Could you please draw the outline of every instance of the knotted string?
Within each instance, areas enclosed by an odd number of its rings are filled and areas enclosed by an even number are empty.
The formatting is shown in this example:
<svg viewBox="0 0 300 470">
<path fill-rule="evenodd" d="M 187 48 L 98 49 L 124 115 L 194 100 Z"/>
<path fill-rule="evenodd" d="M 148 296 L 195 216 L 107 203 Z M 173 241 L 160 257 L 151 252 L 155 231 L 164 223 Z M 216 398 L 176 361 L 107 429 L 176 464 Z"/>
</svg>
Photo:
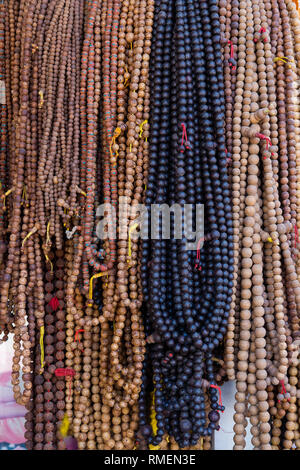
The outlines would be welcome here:
<svg viewBox="0 0 300 470">
<path fill-rule="evenodd" d="M 89 281 L 89 299 L 90 303 L 88 305 L 89 307 L 93 305 L 92 303 L 93 297 L 93 280 L 97 278 L 101 277 L 105 275 L 108 275 L 108 272 L 101 272 L 92 276 Z"/>
<path fill-rule="evenodd" d="M 148 123 L 148 120 L 144 120 L 139 127 L 140 129 L 139 137 L 141 138 L 143 133 L 143 126 Z"/>
<path fill-rule="evenodd" d="M 38 106 L 40 107 L 38 108 L 42 108 L 44 104 L 44 95 L 42 90 L 39 91 L 40 101 Z"/>
<path fill-rule="evenodd" d="M 79 333 L 85 332 L 85 330 L 83 329 L 78 329 L 77 331 L 76 329 L 75 336 L 75 342 L 78 340 L 81 345 L 80 337 L 79 339 Z M 83 348 L 81 351 L 83 352 Z"/>
<path fill-rule="evenodd" d="M 222 406 L 223 406 L 222 403 L 221 393 L 221 389 L 220 387 L 216 385 L 210 384 L 210 387 L 217 389 L 219 392 L 219 405 Z M 221 410 L 222 413 L 225 413 L 223 412 L 225 411 Z"/>
<path fill-rule="evenodd" d="M 125 88 L 130 84 L 128 83 L 127 83 L 129 79 L 130 78 L 126 78 L 126 80 L 125 78 L 123 84 Z M 125 73 L 127 73 L 128 75 L 128 70 L 126 66 L 125 67 Z"/>
<path fill-rule="evenodd" d="M 270 145 L 271 147 L 272 145 L 272 143 L 269 137 L 265 136 L 264 134 L 258 133 L 257 132 L 256 137 L 257 137 L 261 139 L 261 140 L 265 140 L 266 142 L 266 150 L 268 150 Z M 274 154 L 275 153 L 271 152 L 271 155 L 274 156 Z M 263 158 L 266 159 L 266 157 Z"/>
<path fill-rule="evenodd" d="M 22 200 L 21 205 L 24 205 L 27 200 L 27 194 L 26 185 L 24 185 L 22 193 L 22 197 L 21 198 Z M 27 206 L 28 208 L 28 203 Z"/>
<path fill-rule="evenodd" d="M 50 272 L 53 273 L 53 265 L 48 255 L 46 250 L 44 248 L 43 252 L 44 250 L 44 253 L 46 260 L 50 265 Z"/>
<path fill-rule="evenodd" d="M 280 380 L 280 382 L 282 389 L 281 387 L 281 392 L 279 393 L 286 395 L 287 393 L 284 383 L 284 380 Z M 290 399 L 291 398 L 287 397 L 287 400 L 290 401 Z M 280 403 L 280 400 L 277 401 Z"/>
<path fill-rule="evenodd" d="M 75 335 L 75 343 L 77 340 L 77 338 L 80 344 L 80 338 L 78 337 L 79 333 L 86 331 L 83 329 L 78 329 L 80 330 L 76 330 Z"/>
<path fill-rule="evenodd" d="M 266 29 L 263 27 L 261 27 L 260 31 L 259 29 L 259 34 L 266 33 Z M 256 38 L 255 37 L 254 42 L 256 42 L 259 40 Z M 264 38 L 264 42 L 267 42 L 267 38 Z"/>
<path fill-rule="evenodd" d="M 10 189 L 7 191 L 5 191 L 7 192 L 0 197 L 2 198 L 4 202 L 3 203 L 3 208 L 5 211 L 6 207 L 6 197 L 11 194 L 14 190 L 12 187 L 11 189 Z"/>
<path fill-rule="evenodd" d="M 195 269 L 198 269 L 200 272 L 202 269 L 200 263 L 200 246 L 201 242 L 205 240 L 205 238 L 203 237 L 198 241 L 197 248 L 197 255 L 195 265 Z"/>
<path fill-rule="evenodd" d="M 181 152 L 182 154 L 184 150 L 183 148 L 185 144 L 185 147 L 187 149 L 189 149 L 190 148 L 188 144 L 188 141 L 186 128 L 184 123 L 181 123 L 182 129 L 182 137 L 181 144 L 182 150 L 181 148 Z M 185 143 L 184 142 L 185 139 Z"/>
<path fill-rule="evenodd" d="M 23 249 L 25 242 L 34 234 L 38 231 L 38 228 L 36 227 L 34 227 L 24 238 L 21 245 L 21 249 Z"/>
</svg>

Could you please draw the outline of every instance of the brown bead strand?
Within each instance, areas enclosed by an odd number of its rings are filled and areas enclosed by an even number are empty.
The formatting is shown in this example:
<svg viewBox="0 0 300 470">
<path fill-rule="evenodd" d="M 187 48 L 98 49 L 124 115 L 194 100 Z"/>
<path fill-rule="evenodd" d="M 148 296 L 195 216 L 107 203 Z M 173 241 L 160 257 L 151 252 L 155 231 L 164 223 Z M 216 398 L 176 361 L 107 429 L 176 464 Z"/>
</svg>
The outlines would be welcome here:
<svg viewBox="0 0 300 470">
<path fill-rule="evenodd" d="M 9 292 L 10 282 L 13 268 L 18 269 L 14 264 L 14 259 L 17 252 L 16 249 L 21 244 L 20 237 L 18 240 L 18 234 L 20 233 L 21 215 L 20 201 L 23 188 L 24 166 L 24 160 L 21 156 L 26 155 L 26 131 L 27 127 L 26 110 L 29 99 L 28 94 L 28 80 L 30 56 L 31 52 L 30 37 L 30 32 L 31 22 L 35 5 L 34 1 L 28 8 L 24 27 L 22 30 L 24 37 L 24 59 L 25 63 L 20 64 L 20 113 L 18 122 L 16 124 L 18 128 L 16 132 L 17 140 L 15 149 L 16 159 L 18 157 L 16 166 L 14 190 L 11 195 L 12 203 L 12 223 L 10 228 L 11 232 L 9 237 L 8 252 L 8 260 L 5 267 L 2 287 L 1 290 L 1 300 L 0 327 L 3 328 L 7 320 L 7 301 Z M 28 399 L 26 397 L 25 404 Z M 25 399 L 25 393 L 23 396 Z"/>
<path fill-rule="evenodd" d="M 73 300 L 75 297 L 75 282 L 71 288 L 71 296 L 68 289 L 71 287 L 67 284 L 66 290 L 66 321 L 65 325 L 66 341 L 65 364 L 66 368 L 74 369 L 74 352 L 75 346 L 73 346 L 75 337 L 74 320 L 74 311 L 77 312 L 76 307 L 73 307 Z M 72 277 L 73 266 L 72 262 L 74 258 L 74 254 L 76 243 L 70 240 L 66 242 L 65 248 L 66 268 L 66 273 L 67 283 Z M 70 426 L 72 429 L 73 419 L 73 405 L 74 393 L 73 380 L 72 385 L 68 384 L 65 391 L 66 413 L 70 422 Z M 67 300 L 70 295 L 71 301 Z"/>
<path fill-rule="evenodd" d="M 242 167 L 242 163 L 240 159 L 241 133 L 241 127 L 242 123 L 241 116 L 242 103 L 240 94 L 244 88 L 245 72 L 245 49 L 244 38 L 246 30 L 244 22 L 241 15 L 239 26 L 239 40 L 237 54 L 237 64 L 236 73 L 237 77 L 235 98 L 233 112 L 233 129 L 232 166 L 232 184 L 233 192 L 232 194 L 233 212 L 234 248 L 235 265 L 233 293 L 229 319 L 228 320 L 229 325 L 226 339 L 225 354 L 227 375 L 230 379 L 234 379 L 235 375 L 234 352 L 234 340 L 237 336 L 235 321 L 237 314 L 236 310 L 239 302 L 239 272 L 240 260 L 239 256 L 240 248 L 240 229 L 239 225 L 240 215 L 240 209 L 241 187 L 240 175 Z M 246 6 L 244 2 L 239 5 L 240 10 Z M 232 10 L 232 17 L 235 12 Z"/>
<path fill-rule="evenodd" d="M 295 57 L 295 62 L 297 70 L 297 74 L 299 77 L 300 65 L 300 29 L 299 31 L 300 21 L 299 14 L 296 10 L 295 4 L 291 1 L 287 3 L 287 7 L 289 14 L 291 26 L 293 37 L 294 51 Z M 299 80 L 294 83 L 296 90 L 294 104 L 295 109 L 296 143 L 296 157 L 297 179 L 297 195 L 299 195 L 300 181 L 299 163 L 300 147 L 300 135 L 299 122 L 300 118 L 299 95 L 300 91 Z M 300 273 L 300 266 L 299 245 L 300 244 L 296 243 L 296 248 L 294 254 L 296 260 L 297 274 L 299 279 Z M 298 232 L 300 227 L 299 204 L 299 196 L 297 196 L 297 226 Z"/>
</svg>

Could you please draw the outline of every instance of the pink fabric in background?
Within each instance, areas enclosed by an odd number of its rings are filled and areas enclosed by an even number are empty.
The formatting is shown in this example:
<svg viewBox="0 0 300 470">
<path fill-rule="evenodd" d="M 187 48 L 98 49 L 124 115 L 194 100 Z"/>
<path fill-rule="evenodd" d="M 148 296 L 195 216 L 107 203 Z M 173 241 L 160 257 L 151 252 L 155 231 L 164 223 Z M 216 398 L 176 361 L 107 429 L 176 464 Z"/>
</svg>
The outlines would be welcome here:
<svg viewBox="0 0 300 470">
<path fill-rule="evenodd" d="M 17 404 L 14 399 L 11 381 L 11 372 L 13 352 L 12 342 L 11 337 L 7 342 L 0 344 L 0 442 L 6 442 L 12 444 L 20 444 L 25 442 L 24 434 L 25 432 L 24 424 L 25 420 L 24 418 L 26 411 L 25 407 Z"/>
</svg>

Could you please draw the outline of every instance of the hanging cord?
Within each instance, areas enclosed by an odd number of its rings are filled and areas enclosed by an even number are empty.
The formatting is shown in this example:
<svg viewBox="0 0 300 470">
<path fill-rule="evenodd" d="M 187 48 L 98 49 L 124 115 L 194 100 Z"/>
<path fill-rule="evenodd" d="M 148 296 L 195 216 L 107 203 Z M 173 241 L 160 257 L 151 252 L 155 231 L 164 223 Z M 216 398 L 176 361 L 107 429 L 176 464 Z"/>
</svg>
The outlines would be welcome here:
<svg viewBox="0 0 300 470">
<path fill-rule="evenodd" d="M 88 306 L 91 307 L 93 304 L 93 283 L 94 279 L 104 276 L 109 276 L 107 275 L 111 272 L 110 271 L 106 271 L 104 272 L 98 273 L 94 275 L 90 278 L 89 285 L 89 296 L 88 300 L 89 300 Z"/>
<path fill-rule="evenodd" d="M 266 33 L 266 29 L 264 27 L 261 27 L 260 31 L 259 29 L 259 35 L 262 35 L 262 33 Z M 254 41 L 255 43 L 258 42 L 259 38 L 254 38 Z M 264 38 L 263 41 L 266 42 L 267 42 L 267 38 Z"/>
<path fill-rule="evenodd" d="M 190 149 L 188 142 L 186 127 L 184 123 L 181 123 L 182 128 L 182 132 L 181 149 L 181 153 L 185 152 L 184 151 L 184 149 Z"/>
<path fill-rule="evenodd" d="M 139 127 L 140 129 L 139 137 L 141 138 L 143 133 L 143 126 L 148 123 L 148 120 L 144 120 L 140 125 Z"/>
<path fill-rule="evenodd" d="M 41 362 L 40 374 L 42 374 L 44 370 L 44 364 L 45 366 L 44 359 L 44 326 L 41 326 L 40 329 L 40 340 Z"/>
<path fill-rule="evenodd" d="M 131 241 L 131 237 L 132 231 L 133 231 L 138 227 L 139 223 L 136 223 L 132 225 L 129 229 L 128 247 L 128 257 L 131 258 L 132 252 Z M 129 259 L 128 262 L 130 262 Z"/>
<path fill-rule="evenodd" d="M 228 44 L 230 45 L 230 57 L 228 61 L 228 62 L 230 66 L 232 71 L 235 71 L 236 69 L 236 62 L 234 58 L 234 46 L 232 41 L 230 40 L 228 40 Z"/>
</svg>

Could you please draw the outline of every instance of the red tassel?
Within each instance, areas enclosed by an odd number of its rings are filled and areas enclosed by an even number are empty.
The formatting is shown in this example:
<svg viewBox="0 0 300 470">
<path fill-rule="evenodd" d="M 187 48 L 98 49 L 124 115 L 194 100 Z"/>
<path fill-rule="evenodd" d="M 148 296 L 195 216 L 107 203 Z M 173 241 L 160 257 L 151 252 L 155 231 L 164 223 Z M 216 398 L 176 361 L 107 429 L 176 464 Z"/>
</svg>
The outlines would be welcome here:
<svg viewBox="0 0 300 470">
<path fill-rule="evenodd" d="M 75 335 L 75 342 L 76 342 L 78 338 L 79 344 L 81 342 L 79 337 L 78 337 L 79 333 L 86 331 L 83 329 L 78 329 L 80 330 L 76 330 Z"/>
<path fill-rule="evenodd" d="M 235 63 L 234 59 L 234 46 L 232 41 L 230 40 L 228 40 L 228 44 L 230 44 L 230 55 L 229 64 L 233 72 L 236 68 L 236 65 L 233 64 Z M 234 61 L 234 63 L 232 63 L 233 61 Z"/>
<path fill-rule="evenodd" d="M 195 269 L 198 269 L 200 272 L 202 269 L 200 263 L 200 246 L 201 242 L 205 240 L 205 237 L 201 237 L 199 241 L 197 247 L 197 256 L 195 264 Z"/>
<path fill-rule="evenodd" d="M 56 311 L 60 306 L 59 302 L 57 297 L 55 297 L 57 296 L 53 297 L 50 301 L 48 305 L 50 306 L 53 311 Z"/>
</svg>

